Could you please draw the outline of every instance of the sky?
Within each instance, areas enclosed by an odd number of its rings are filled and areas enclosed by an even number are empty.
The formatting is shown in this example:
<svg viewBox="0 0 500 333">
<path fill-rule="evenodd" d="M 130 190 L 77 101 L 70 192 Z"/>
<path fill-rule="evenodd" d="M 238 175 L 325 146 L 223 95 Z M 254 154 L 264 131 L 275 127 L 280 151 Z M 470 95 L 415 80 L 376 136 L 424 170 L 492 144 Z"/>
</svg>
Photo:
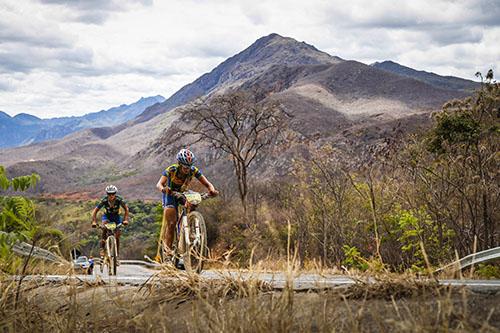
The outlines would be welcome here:
<svg viewBox="0 0 500 333">
<path fill-rule="evenodd" d="M 0 0 L 0 110 L 12 116 L 23 112 L 43 118 L 80 115 L 134 102 L 143 97 L 161 95 L 167 98 L 179 89 L 215 67 L 226 59 L 248 47 L 258 38 L 274 33 L 308 43 L 332 55 L 369 64 L 378 61 L 391 60 L 415 69 L 477 80 L 475 72 L 485 73 L 491 68 L 497 73 L 500 69 L 500 0 L 417 0 L 407 1 L 371 0 L 161 0 Z"/>
</svg>

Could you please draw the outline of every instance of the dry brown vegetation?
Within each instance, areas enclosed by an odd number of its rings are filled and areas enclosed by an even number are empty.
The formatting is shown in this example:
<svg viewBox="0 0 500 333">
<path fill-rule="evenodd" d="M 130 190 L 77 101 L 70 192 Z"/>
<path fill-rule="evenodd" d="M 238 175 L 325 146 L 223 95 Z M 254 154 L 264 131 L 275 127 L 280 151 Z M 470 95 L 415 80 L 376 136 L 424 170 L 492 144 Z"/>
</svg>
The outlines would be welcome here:
<svg viewBox="0 0 500 333">
<path fill-rule="evenodd" d="M 306 142 L 308 159 L 297 160 L 289 166 L 289 174 L 280 182 L 252 182 L 248 195 L 248 211 L 244 211 L 240 202 L 228 191 L 203 207 L 205 216 L 216 223 L 207 226 L 215 266 L 284 269 L 292 276 L 289 258 L 293 257 L 293 267 L 321 269 L 336 267 L 367 271 L 384 283 L 357 284 L 348 288 L 297 292 L 287 287 L 277 291 L 255 280 L 245 281 L 233 277 L 216 281 L 165 270 L 142 287 L 72 281 L 66 284 L 2 281 L 0 287 L 0 330 L 7 332 L 30 331 L 214 331 L 218 332 L 321 331 L 361 332 L 368 331 L 496 332 L 500 330 L 499 295 L 475 293 L 469 290 L 440 287 L 432 282 L 418 282 L 413 278 L 393 277 L 388 271 L 426 272 L 457 257 L 498 245 L 500 234 L 498 229 L 500 192 L 498 171 L 500 84 L 488 82 L 473 98 L 448 103 L 435 117 L 433 128 L 420 136 L 399 141 L 400 130 L 395 127 L 393 135 L 372 145 L 354 146 L 335 146 L 314 138 Z M 55 272 L 53 267 L 22 266 L 22 261 L 14 262 L 5 250 L 4 272 Z M 32 232 L 22 237 L 35 241 L 44 235 L 50 243 L 60 242 L 62 237 L 33 228 L 24 228 Z M 489 276 L 499 273 L 492 268 Z"/>
<path fill-rule="evenodd" d="M 273 269 L 291 252 L 297 255 L 302 269 L 312 267 L 366 270 L 371 265 L 375 271 L 424 271 L 429 265 L 436 268 L 469 254 L 499 245 L 500 190 L 499 155 L 499 130 L 500 84 L 491 82 L 492 76 L 472 98 L 447 103 L 442 110 L 434 115 L 432 127 L 419 135 L 409 136 L 397 125 L 385 136 L 368 145 L 363 138 L 372 134 L 361 131 L 358 138 L 352 138 L 353 144 L 333 143 L 317 138 L 301 138 L 302 146 L 291 147 L 280 141 L 265 151 L 268 158 L 255 155 L 259 170 L 248 179 L 248 194 L 239 197 L 237 184 L 230 181 L 216 183 L 221 192 L 221 197 L 206 202 L 200 208 L 207 220 L 208 242 L 214 258 L 222 257 L 237 267 L 269 262 Z M 62 228 L 67 246 L 59 244 L 64 256 L 71 248 L 79 245 L 85 254 L 96 254 L 97 235 L 90 232 L 86 220 L 88 203 L 81 203 L 67 210 L 58 209 L 59 201 L 47 201 L 49 212 L 47 220 L 68 220 Z M 154 229 L 159 215 L 152 205 L 138 203 L 133 206 L 133 220 L 122 240 L 125 258 L 142 258 L 144 253 L 152 256 L 158 234 Z M 499 265 L 479 268 L 486 277 L 500 277 Z M 287 173 L 282 177 L 267 178 L 263 169 L 279 170 L 284 168 Z M 303 146 L 307 149 L 285 159 L 278 156 L 288 149 L 299 149 Z M 227 175 L 231 168 L 219 171 L 221 175 Z M 241 120 L 244 129 L 249 120 Z"/>
<path fill-rule="evenodd" d="M 228 278 L 220 280 L 205 280 L 197 276 L 164 270 L 152 279 L 148 285 L 136 286 L 80 282 L 56 283 L 24 282 L 17 304 L 14 295 L 16 284 L 7 279 L 0 283 L 0 331 L 5 332 L 73 332 L 77 331 L 96 332 L 175 332 L 337 332 L 497 332 L 500 328 L 499 294 L 474 293 L 466 289 L 452 289 L 429 283 L 387 277 L 386 282 L 379 284 L 357 284 L 347 288 L 330 289 L 295 292 L 288 288 L 274 290 L 267 284 L 254 280 L 245 281 L 235 278 Z"/>
<path fill-rule="evenodd" d="M 492 81 L 492 73 L 488 73 L 488 80 L 471 98 L 447 102 L 442 111 L 434 113 L 432 126 L 418 135 L 408 136 L 401 127 L 395 126 L 384 139 L 376 140 L 373 144 L 351 145 L 333 144 L 312 138 L 308 143 L 306 158 L 297 158 L 291 163 L 286 162 L 288 169 L 286 176 L 271 181 L 254 178 L 248 196 L 248 213 L 244 214 L 231 193 L 224 193 L 219 200 L 206 205 L 205 212 L 209 221 L 217 221 L 213 227 L 209 224 L 209 235 L 213 236 L 213 248 L 217 250 L 233 249 L 232 257 L 241 263 L 247 263 L 252 254 L 254 262 L 279 260 L 287 255 L 291 243 L 304 267 L 314 262 L 324 267 L 345 266 L 362 270 L 378 265 L 379 271 L 424 271 L 429 265 L 436 268 L 474 252 L 500 246 L 499 222 L 500 215 L 499 130 L 500 84 Z M 274 169 L 282 160 L 271 153 L 269 158 L 263 162 L 264 168 Z M 489 277 L 498 276 L 498 266 L 483 269 Z"/>
</svg>

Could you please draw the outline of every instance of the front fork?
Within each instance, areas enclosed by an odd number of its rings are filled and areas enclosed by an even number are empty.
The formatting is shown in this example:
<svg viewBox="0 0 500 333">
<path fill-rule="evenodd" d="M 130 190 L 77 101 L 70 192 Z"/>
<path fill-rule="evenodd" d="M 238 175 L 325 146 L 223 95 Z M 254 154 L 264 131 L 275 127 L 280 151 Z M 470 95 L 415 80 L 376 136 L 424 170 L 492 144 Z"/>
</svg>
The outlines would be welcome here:
<svg viewBox="0 0 500 333">
<path fill-rule="evenodd" d="M 186 249 L 185 249 L 183 245 L 184 245 L 189 249 L 191 245 L 189 223 L 188 225 L 187 211 L 186 207 L 182 207 L 181 224 L 182 229 L 183 227 L 184 237 L 184 244 L 179 244 L 179 248 L 180 248 L 182 253 L 184 253 Z M 200 242 L 201 235 L 200 231 L 199 220 L 195 218 L 195 238 L 192 245 L 197 246 Z"/>
<path fill-rule="evenodd" d="M 186 214 L 183 214 L 182 219 L 182 226 L 184 230 L 184 234 L 185 242 L 186 247 L 189 248 L 191 244 L 190 243 L 190 239 L 189 235 L 190 233 L 187 216 Z"/>
<path fill-rule="evenodd" d="M 186 207 L 182 206 L 182 212 L 180 220 L 180 228 L 182 228 L 184 236 L 184 243 L 181 238 L 182 237 L 179 237 L 179 241 L 178 248 L 180 249 L 180 253 L 185 253 L 186 249 L 189 249 L 190 245 L 189 231 L 189 226 L 187 218 L 187 212 Z"/>
<path fill-rule="evenodd" d="M 200 243 L 201 235 L 200 230 L 199 219 L 197 218 L 195 218 L 195 238 L 193 244 L 195 247 L 199 245 Z"/>
<path fill-rule="evenodd" d="M 106 247 L 108 259 L 111 260 L 111 257 L 113 254 L 116 258 L 118 254 L 117 252 L 116 241 L 116 236 L 113 235 L 114 240 L 115 238 L 114 247 L 114 253 L 112 253 L 111 249 L 111 245 L 112 239 L 110 235 L 108 235 L 106 239 Z"/>
</svg>

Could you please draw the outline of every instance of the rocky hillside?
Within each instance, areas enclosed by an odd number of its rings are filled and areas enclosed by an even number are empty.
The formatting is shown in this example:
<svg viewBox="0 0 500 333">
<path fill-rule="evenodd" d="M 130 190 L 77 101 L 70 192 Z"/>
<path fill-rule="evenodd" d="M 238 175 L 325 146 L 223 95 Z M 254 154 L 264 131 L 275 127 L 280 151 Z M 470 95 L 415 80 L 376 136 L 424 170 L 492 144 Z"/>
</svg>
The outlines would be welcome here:
<svg viewBox="0 0 500 333">
<path fill-rule="evenodd" d="M 142 98 L 136 102 L 129 105 L 124 104 L 110 109 L 88 114 L 78 117 L 63 117 L 59 118 L 43 119 L 27 114 L 22 113 L 12 117 L 5 113 L 0 111 L 0 130 L 2 134 L 0 137 L 0 148 L 5 147 L 12 147 L 61 138 L 69 134 L 82 129 L 107 126 L 115 126 L 135 118 L 140 114 L 148 107 L 166 100 L 161 96 L 154 96 L 152 97 Z"/>
<path fill-rule="evenodd" d="M 455 90 L 470 92 L 479 87 L 480 83 L 451 76 L 441 76 L 434 73 L 416 70 L 399 64 L 392 61 L 385 61 L 372 64 L 373 67 L 393 73 L 415 79 L 424 82 L 440 89 Z"/>
<path fill-rule="evenodd" d="M 179 112 L 188 103 L 197 97 L 224 93 L 231 89 L 251 90 L 257 87 L 264 92 L 267 100 L 279 100 L 290 115 L 289 123 L 290 141 L 276 151 L 272 159 L 260 160 L 251 171 L 262 177 L 286 176 L 290 160 L 308 156 L 309 149 L 328 143 L 341 147 L 361 147 L 392 135 L 395 127 L 409 132 L 428 122 L 430 112 L 440 109 L 447 100 L 464 97 L 469 94 L 452 86 L 439 88 L 426 82 L 354 61 L 347 61 L 327 54 L 303 42 L 273 34 L 258 40 L 249 47 L 181 89 L 164 102 L 151 106 L 135 119 L 117 127 L 77 132 L 61 140 L 0 151 L 0 163 L 9 166 L 8 171 L 14 175 L 35 171 L 42 175 L 42 192 L 76 192 L 95 197 L 106 182 L 115 182 L 129 197 L 144 198 L 156 198 L 155 184 L 162 170 L 172 162 L 176 151 L 189 140 L 173 141 L 172 136 L 178 127 L 191 125 L 179 121 Z M 221 186 L 231 187 L 232 168 L 229 161 L 200 143 L 190 146 L 200 158 L 200 168 Z"/>
<path fill-rule="evenodd" d="M 191 83 L 183 87 L 164 102 L 153 108 L 148 108 L 136 121 L 144 121 L 150 119 L 156 115 L 167 111 L 184 104 L 198 97 L 233 87 L 237 87 L 250 80 L 264 73 L 275 65 L 286 65 L 290 66 L 307 65 L 330 64 L 341 62 L 340 58 L 331 56 L 304 42 L 300 43 L 291 38 L 283 37 L 277 34 L 272 34 L 261 38 L 244 50 L 220 64 L 210 72 L 203 75 Z"/>
</svg>

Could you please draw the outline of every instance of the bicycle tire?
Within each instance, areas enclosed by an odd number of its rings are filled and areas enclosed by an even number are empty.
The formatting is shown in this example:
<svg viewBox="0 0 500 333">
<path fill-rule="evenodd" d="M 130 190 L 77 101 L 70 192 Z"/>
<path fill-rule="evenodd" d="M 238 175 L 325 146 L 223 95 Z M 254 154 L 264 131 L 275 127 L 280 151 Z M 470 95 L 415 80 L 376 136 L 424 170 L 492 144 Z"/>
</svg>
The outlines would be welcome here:
<svg viewBox="0 0 500 333">
<path fill-rule="evenodd" d="M 118 260 L 116 255 L 114 255 L 113 258 L 113 275 L 116 276 L 117 274 L 117 260 Z"/>
<path fill-rule="evenodd" d="M 186 271 L 199 273 L 203 270 L 204 261 L 208 254 L 207 237 L 206 226 L 204 218 L 202 214 L 196 211 L 194 211 L 189 213 L 187 217 L 190 233 L 190 237 L 191 245 L 189 249 L 185 248 L 186 250 L 183 255 L 184 264 Z M 195 224 L 197 220 L 199 224 L 200 236 L 200 241 L 198 245 L 194 245 L 195 233 L 196 231 Z M 186 238 L 182 238 L 183 240 Z"/>
<path fill-rule="evenodd" d="M 107 254 L 108 262 L 108 272 L 109 276 L 116 275 L 116 241 L 114 236 L 109 236 L 106 241 L 107 243 L 107 248 L 106 248 L 108 252 Z"/>
</svg>

